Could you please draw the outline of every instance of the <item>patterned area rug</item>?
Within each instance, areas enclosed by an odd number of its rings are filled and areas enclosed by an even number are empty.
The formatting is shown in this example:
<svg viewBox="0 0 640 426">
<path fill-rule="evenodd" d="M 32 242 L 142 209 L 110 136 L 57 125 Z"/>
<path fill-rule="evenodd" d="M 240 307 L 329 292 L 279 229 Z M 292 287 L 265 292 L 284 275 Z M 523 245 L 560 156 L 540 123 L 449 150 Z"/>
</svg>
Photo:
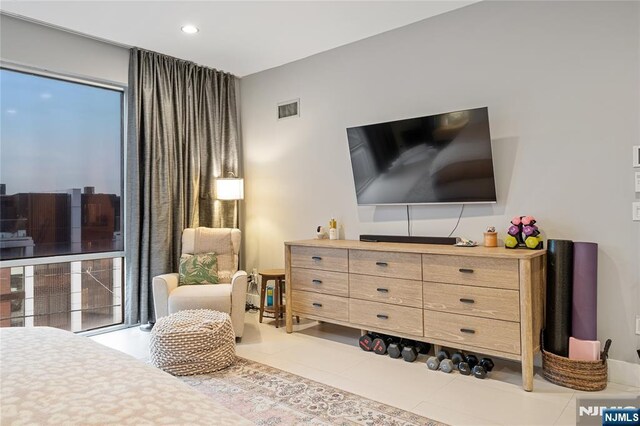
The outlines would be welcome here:
<svg viewBox="0 0 640 426">
<path fill-rule="evenodd" d="M 207 375 L 180 377 L 183 381 L 209 396 L 225 407 L 258 425 L 401 425 L 405 426 L 416 425 L 439 426 L 443 424 L 418 415 L 347 392 L 266 365 L 239 358 L 234 365 L 224 370 Z"/>
</svg>

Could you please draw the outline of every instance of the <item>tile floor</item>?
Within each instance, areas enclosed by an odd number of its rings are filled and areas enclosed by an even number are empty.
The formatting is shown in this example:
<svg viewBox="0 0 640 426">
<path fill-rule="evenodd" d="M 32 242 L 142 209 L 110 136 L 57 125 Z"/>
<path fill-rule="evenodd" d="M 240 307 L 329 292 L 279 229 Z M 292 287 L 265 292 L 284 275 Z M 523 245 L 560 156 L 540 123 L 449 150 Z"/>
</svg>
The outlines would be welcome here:
<svg viewBox="0 0 640 426">
<path fill-rule="evenodd" d="M 457 373 L 447 374 L 428 370 L 425 363 L 427 356 L 422 355 L 412 364 L 362 351 L 357 346 L 359 330 L 301 319 L 301 323 L 295 326 L 293 334 L 287 335 L 283 327 L 275 329 L 272 319 L 265 319 L 263 324 L 258 323 L 258 314 L 247 313 L 244 336 L 237 347 L 237 355 L 273 366 L 307 378 L 453 425 L 575 425 L 576 397 L 584 393 L 554 385 L 542 379 L 540 371 L 536 371 L 533 393 L 522 391 L 519 364 L 495 359 L 496 367 L 487 380 L 480 380 Z M 148 357 L 149 334 L 136 327 L 93 336 L 93 340 L 141 359 Z M 611 383 L 601 393 L 609 396 L 638 394 L 640 389 Z"/>
</svg>

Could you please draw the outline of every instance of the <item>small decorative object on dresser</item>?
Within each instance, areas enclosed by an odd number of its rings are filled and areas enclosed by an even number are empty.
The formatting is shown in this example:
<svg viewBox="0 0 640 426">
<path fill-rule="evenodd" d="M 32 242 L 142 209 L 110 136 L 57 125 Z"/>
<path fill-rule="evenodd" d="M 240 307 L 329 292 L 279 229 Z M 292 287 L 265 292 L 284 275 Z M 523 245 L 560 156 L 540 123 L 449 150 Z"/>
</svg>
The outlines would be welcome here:
<svg viewBox="0 0 640 426">
<path fill-rule="evenodd" d="M 497 232 L 495 231 L 495 227 L 492 226 L 487 228 L 487 229 L 484 233 L 484 246 L 487 247 L 497 247 L 498 245 L 497 236 Z"/>
<path fill-rule="evenodd" d="M 285 243 L 285 259 L 287 310 L 286 321 L 288 333 L 293 331 L 292 316 L 297 315 L 312 319 L 399 337 L 405 339 L 431 343 L 518 361 L 522 363 L 523 388 L 529 392 L 533 386 L 533 356 L 540 348 L 540 332 L 543 324 L 546 251 L 514 250 L 480 247 L 464 250 L 451 246 L 425 244 L 379 243 L 345 240 L 308 240 Z"/>
<path fill-rule="evenodd" d="M 318 239 L 326 239 L 328 236 L 323 226 L 317 226 L 316 230 L 316 234 L 315 238 Z"/>
<path fill-rule="evenodd" d="M 331 240 L 335 240 L 339 239 L 337 224 L 337 222 L 333 217 L 329 222 L 329 237 Z"/>
</svg>

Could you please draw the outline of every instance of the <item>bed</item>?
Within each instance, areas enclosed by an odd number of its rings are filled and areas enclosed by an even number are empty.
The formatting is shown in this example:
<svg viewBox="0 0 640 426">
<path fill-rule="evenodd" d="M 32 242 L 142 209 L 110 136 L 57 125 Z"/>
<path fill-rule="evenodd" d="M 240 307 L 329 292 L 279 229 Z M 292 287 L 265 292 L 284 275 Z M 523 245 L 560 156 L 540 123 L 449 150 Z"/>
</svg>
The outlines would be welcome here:
<svg viewBox="0 0 640 426">
<path fill-rule="evenodd" d="M 143 425 L 147 424 L 200 425 L 224 424 L 229 425 L 250 423 L 169 374 L 125 354 L 69 332 L 47 327 L 30 328 L 0 328 L 0 424 L 128 424 Z"/>
</svg>

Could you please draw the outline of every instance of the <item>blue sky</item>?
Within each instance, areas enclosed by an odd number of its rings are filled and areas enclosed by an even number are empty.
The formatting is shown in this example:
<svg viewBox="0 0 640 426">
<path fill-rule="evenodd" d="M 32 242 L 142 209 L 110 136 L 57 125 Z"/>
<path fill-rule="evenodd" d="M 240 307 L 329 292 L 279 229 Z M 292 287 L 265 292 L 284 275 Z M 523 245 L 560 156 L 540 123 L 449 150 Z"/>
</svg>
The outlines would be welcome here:
<svg viewBox="0 0 640 426">
<path fill-rule="evenodd" d="M 1 69 L 0 74 L 0 183 L 7 184 L 7 194 L 22 192 L 49 192 L 94 186 L 97 193 L 121 194 L 121 92 Z"/>
</svg>

